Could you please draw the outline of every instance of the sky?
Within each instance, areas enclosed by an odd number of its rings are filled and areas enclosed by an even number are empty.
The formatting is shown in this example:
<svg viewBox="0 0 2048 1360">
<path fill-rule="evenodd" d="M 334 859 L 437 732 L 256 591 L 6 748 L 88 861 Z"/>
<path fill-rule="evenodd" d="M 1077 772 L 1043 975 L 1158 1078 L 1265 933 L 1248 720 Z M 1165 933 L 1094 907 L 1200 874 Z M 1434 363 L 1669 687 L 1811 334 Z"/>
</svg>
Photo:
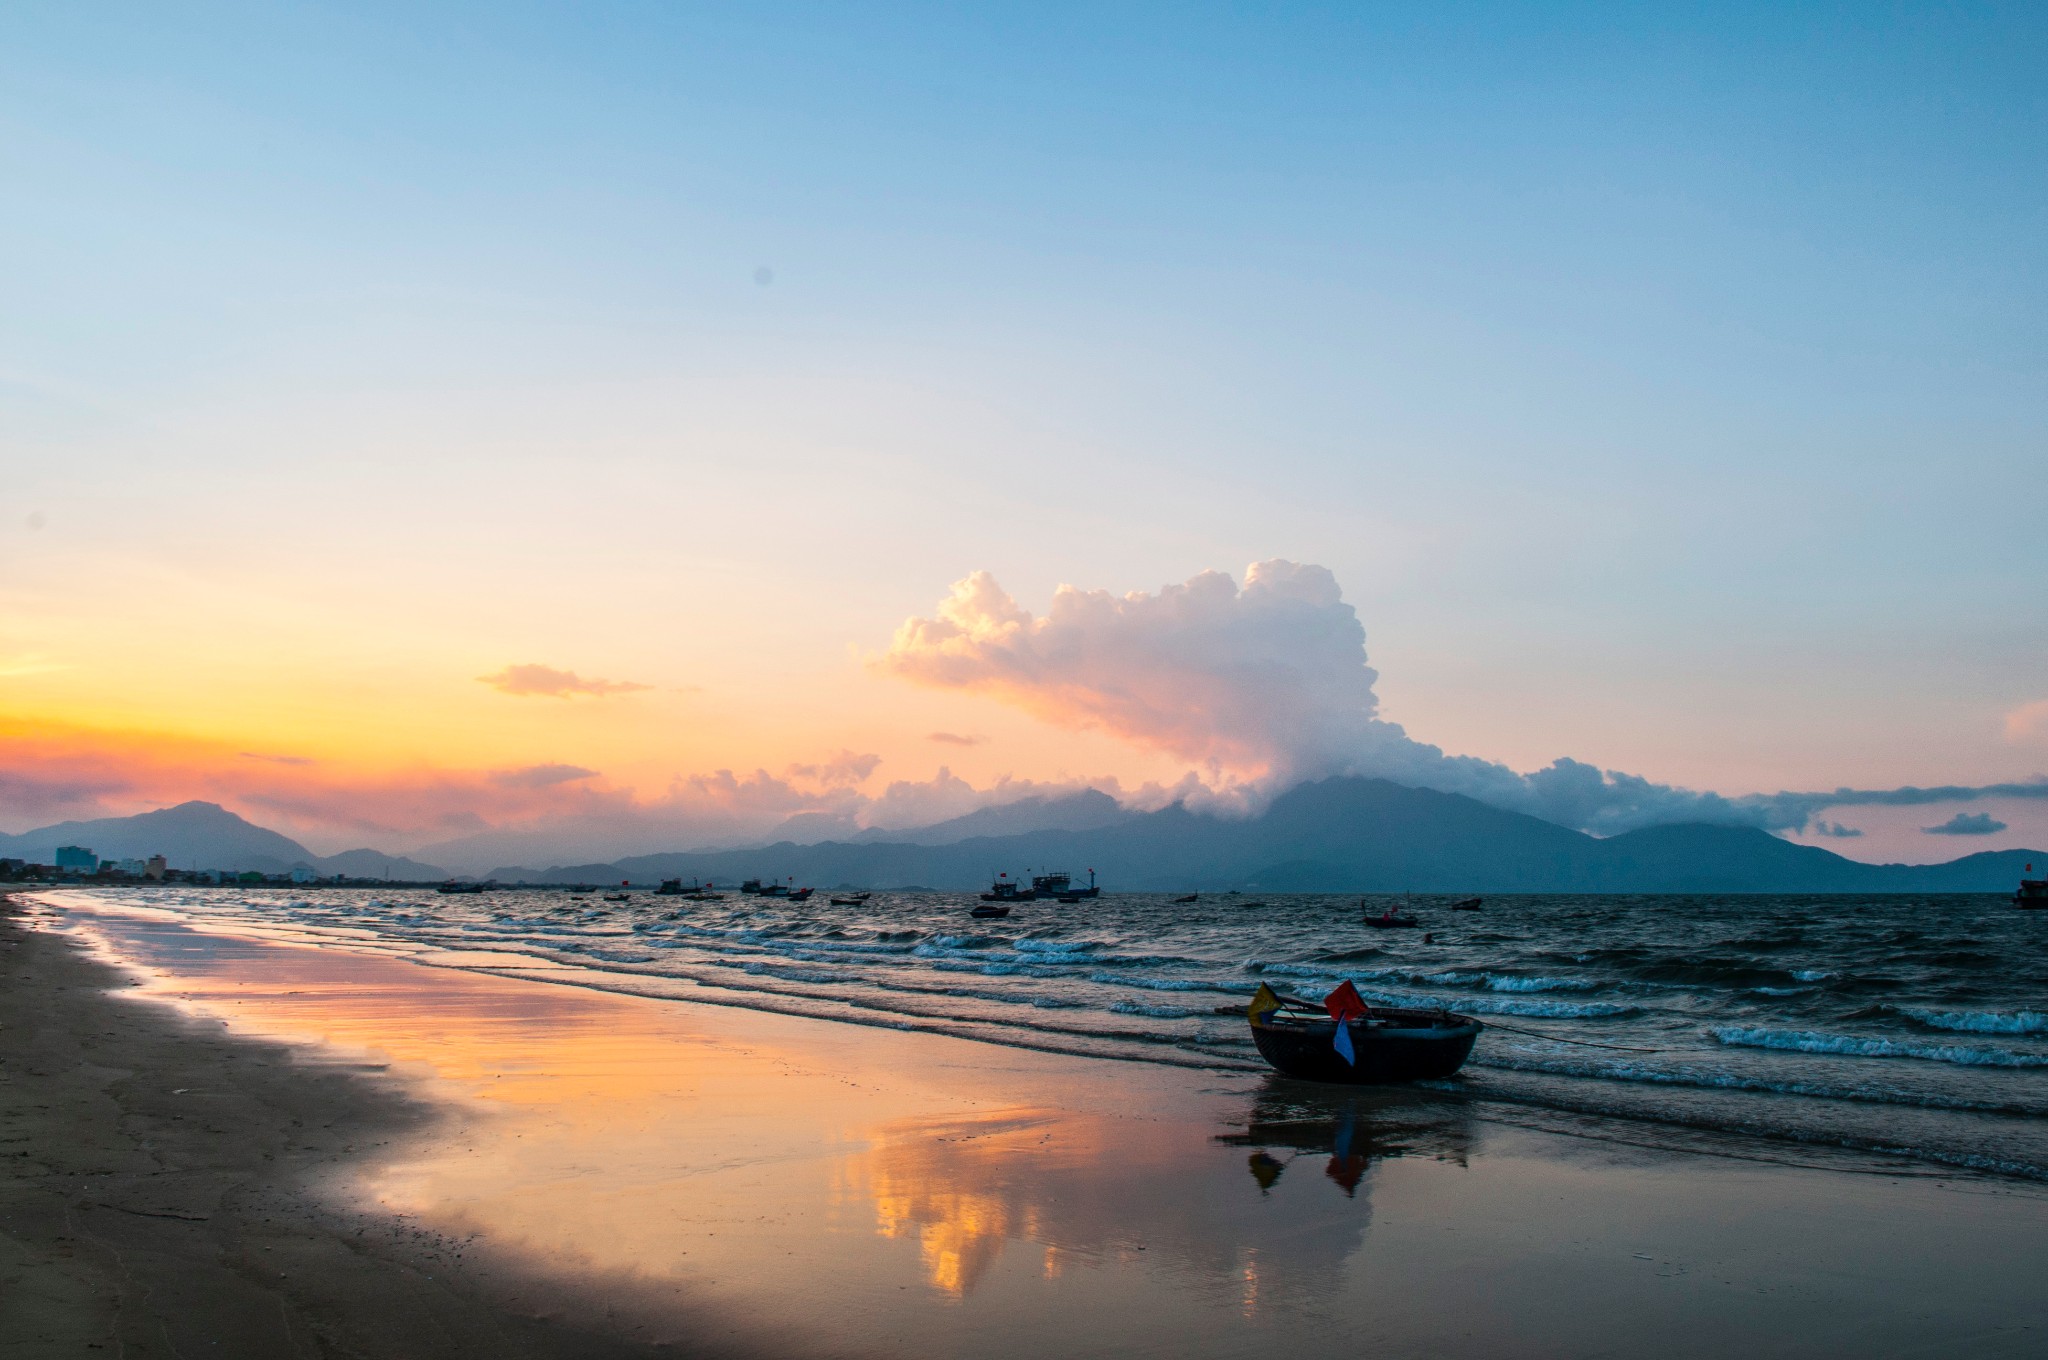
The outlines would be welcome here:
<svg viewBox="0 0 2048 1360">
<path fill-rule="evenodd" d="M 806 811 L 854 825 L 909 825 L 1005 798 L 1095 784 L 1134 801 L 1257 799 L 1286 780 L 1347 771 L 1435 781 L 1602 831 L 1725 812 L 1858 858 L 1924 861 L 2047 839 L 2048 588 L 2048 149 L 2048 12 L 2022 5 L 913 6 L 523 4 L 75 6 L 24 1 L 0 22 L 0 829 L 210 797 L 326 850 L 546 833 L 561 854 L 732 842 Z M 1743 798 L 1841 788 L 1874 795 L 1839 807 Z M 1875 798 L 1905 786 L 1992 790 L 1936 802 Z"/>
</svg>

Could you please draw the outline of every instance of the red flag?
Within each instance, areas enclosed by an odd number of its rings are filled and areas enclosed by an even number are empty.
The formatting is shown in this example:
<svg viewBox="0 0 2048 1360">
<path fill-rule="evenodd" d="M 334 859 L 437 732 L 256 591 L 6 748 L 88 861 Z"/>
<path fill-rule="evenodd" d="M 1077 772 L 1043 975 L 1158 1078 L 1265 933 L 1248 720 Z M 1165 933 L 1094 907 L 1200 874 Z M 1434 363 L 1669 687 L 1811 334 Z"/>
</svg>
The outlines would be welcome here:
<svg viewBox="0 0 2048 1360">
<path fill-rule="evenodd" d="M 1369 1009 L 1351 981 L 1346 980 L 1327 995 L 1324 1002 L 1326 1009 L 1334 1020 L 1341 1022 L 1365 1018 L 1369 1013 Z"/>
</svg>

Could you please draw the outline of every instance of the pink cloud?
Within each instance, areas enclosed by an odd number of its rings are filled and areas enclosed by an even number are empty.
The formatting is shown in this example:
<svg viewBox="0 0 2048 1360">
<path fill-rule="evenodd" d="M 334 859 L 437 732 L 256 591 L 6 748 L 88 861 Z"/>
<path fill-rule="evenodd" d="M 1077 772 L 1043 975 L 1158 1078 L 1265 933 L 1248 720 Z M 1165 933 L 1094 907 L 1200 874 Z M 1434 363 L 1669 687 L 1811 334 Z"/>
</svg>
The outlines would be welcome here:
<svg viewBox="0 0 2048 1360">
<path fill-rule="evenodd" d="M 511 696 L 570 698 L 580 696 L 600 697 L 646 690 L 652 687 L 637 682 L 608 680 L 600 678 L 585 679 L 572 672 L 532 663 L 508 666 L 493 675 L 477 677 L 479 681 Z"/>
<path fill-rule="evenodd" d="M 2048 737 L 2048 698 L 2021 705 L 2005 715 L 2004 728 L 2007 739 L 2014 742 L 2035 741 Z"/>
<path fill-rule="evenodd" d="M 884 671 L 930 686 L 987 694 L 1064 727 L 1098 729 L 1235 775 L 1301 774 L 1324 752 L 1355 752 L 1376 736 L 1376 674 L 1366 663 L 1364 630 L 1327 568 L 1276 560 L 1252 565 L 1241 588 L 1228 574 L 1210 571 L 1150 594 L 1059 587 L 1044 618 L 1033 617 L 986 572 L 976 572 L 956 584 L 932 617 L 906 620 L 876 665 Z"/>
</svg>

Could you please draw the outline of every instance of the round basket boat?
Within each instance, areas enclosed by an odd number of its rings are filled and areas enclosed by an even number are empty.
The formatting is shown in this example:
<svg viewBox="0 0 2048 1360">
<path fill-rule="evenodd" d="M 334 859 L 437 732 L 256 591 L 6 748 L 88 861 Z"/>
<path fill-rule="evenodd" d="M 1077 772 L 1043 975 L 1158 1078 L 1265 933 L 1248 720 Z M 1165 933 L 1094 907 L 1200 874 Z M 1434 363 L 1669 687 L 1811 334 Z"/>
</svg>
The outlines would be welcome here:
<svg viewBox="0 0 2048 1360">
<path fill-rule="evenodd" d="M 1253 1038 L 1262 1057 L 1282 1074 L 1306 1080 L 1350 1084 L 1385 1084 L 1451 1076 L 1462 1067 L 1484 1025 L 1471 1017 L 1445 1012 L 1374 1007 L 1368 1018 L 1346 1022 L 1356 1061 L 1347 1061 L 1335 1046 L 1337 1021 L 1287 1009 L 1250 1016 Z"/>
</svg>

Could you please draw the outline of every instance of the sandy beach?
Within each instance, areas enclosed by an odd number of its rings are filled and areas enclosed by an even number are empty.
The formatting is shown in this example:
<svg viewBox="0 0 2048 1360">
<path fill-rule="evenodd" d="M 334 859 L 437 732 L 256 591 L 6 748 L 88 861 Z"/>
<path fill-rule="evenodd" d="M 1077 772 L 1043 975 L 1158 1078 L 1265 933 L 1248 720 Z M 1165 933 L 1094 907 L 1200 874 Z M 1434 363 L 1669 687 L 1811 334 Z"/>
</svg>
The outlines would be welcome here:
<svg viewBox="0 0 2048 1360">
<path fill-rule="evenodd" d="M 0 1197 L 0 1354 L 466 1355 L 750 1354 L 1531 1355 L 2022 1355 L 2038 1353 L 2048 1321 L 2038 1281 L 2048 1201 L 2034 1185 L 1910 1168 L 1846 1170 L 1821 1153 L 1610 1120 L 1564 1121 L 1423 1091 L 1331 1091 L 1263 1077 L 1157 1067 L 430 967 L 376 952 L 198 932 L 165 915 L 24 908 L 14 902 L 0 942 Z"/>
</svg>

